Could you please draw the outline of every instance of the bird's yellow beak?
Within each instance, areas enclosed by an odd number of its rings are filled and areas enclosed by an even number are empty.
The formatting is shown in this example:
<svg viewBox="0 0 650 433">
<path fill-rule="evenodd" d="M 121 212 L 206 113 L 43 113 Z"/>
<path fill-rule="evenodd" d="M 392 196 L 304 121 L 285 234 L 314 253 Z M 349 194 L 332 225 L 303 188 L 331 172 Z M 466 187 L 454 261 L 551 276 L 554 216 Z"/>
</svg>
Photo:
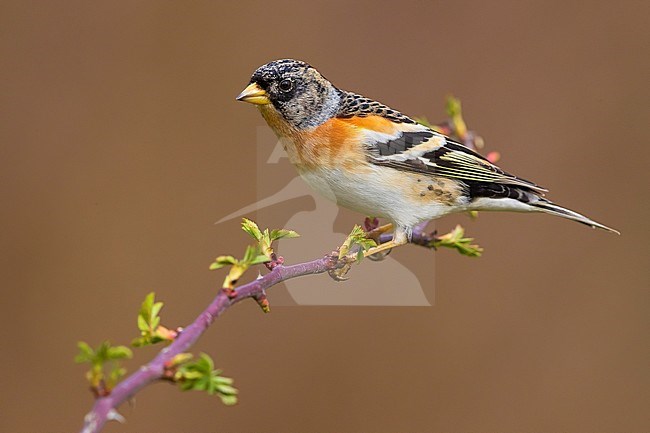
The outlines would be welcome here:
<svg viewBox="0 0 650 433">
<path fill-rule="evenodd" d="M 246 102 L 258 105 L 265 105 L 271 102 L 265 90 L 264 90 L 256 83 L 252 83 L 244 89 L 236 99 L 240 101 Z"/>
</svg>

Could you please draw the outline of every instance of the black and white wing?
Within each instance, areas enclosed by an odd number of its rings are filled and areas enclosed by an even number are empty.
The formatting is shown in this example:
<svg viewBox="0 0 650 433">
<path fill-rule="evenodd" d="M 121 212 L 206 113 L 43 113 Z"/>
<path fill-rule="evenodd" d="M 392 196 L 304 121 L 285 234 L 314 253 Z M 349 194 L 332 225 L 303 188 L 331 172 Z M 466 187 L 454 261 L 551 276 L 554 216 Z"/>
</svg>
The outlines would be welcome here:
<svg viewBox="0 0 650 433">
<path fill-rule="evenodd" d="M 368 137 L 367 144 L 368 158 L 371 163 L 409 172 L 445 177 L 462 181 L 469 185 L 477 183 L 487 186 L 494 184 L 520 187 L 541 194 L 547 190 L 531 182 L 508 173 L 498 167 L 479 154 L 459 143 L 422 125 L 400 124 L 392 136 L 385 134 L 381 137 Z"/>
</svg>

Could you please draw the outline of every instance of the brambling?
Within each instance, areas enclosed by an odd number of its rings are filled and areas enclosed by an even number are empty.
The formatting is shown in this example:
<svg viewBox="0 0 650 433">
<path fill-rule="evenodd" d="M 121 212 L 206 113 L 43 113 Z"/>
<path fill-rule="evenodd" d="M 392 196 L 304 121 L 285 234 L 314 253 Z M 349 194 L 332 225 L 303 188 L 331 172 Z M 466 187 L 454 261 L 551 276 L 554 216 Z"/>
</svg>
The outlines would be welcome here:
<svg viewBox="0 0 650 433">
<path fill-rule="evenodd" d="M 255 104 L 268 124 L 278 137 L 298 173 L 313 189 L 343 206 L 367 215 L 388 218 L 395 227 L 393 239 L 367 251 L 365 255 L 371 255 L 407 243 L 416 224 L 454 213 L 478 210 L 489 211 L 541 212 L 562 217 L 611 232 L 619 232 L 543 198 L 546 189 L 536 184 L 505 172 L 477 153 L 452 139 L 416 122 L 399 111 L 360 95 L 337 88 L 307 63 L 291 59 L 275 60 L 260 67 L 253 74 L 249 84 L 236 100 Z"/>
</svg>

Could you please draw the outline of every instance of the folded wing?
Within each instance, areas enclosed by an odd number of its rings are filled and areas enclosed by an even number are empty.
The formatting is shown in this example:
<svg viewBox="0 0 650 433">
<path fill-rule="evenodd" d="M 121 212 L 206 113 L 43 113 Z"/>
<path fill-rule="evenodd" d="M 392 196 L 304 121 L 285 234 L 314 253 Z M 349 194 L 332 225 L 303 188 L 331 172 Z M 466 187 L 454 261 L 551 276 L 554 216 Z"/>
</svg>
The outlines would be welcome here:
<svg viewBox="0 0 650 433">
<path fill-rule="evenodd" d="M 369 162 L 376 164 L 410 172 L 446 177 L 469 182 L 467 183 L 479 182 L 519 186 L 542 194 L 547 190 L 531 182 L 508 173 L 498 167 L 479 154 L 459 143 L 422 125 L 400 124 L 392 134 L 369 134 L 365 144 L 367 149 Z"/>
</svg>

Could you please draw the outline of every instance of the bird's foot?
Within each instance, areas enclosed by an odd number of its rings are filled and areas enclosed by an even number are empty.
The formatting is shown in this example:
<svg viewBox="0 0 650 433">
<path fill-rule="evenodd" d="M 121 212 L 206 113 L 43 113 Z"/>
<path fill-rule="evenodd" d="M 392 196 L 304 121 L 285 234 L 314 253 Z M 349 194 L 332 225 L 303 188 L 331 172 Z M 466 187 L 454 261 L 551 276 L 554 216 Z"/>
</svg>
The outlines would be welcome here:
<svg viewBox="0 0 650 433">
<path fill-rule="evenodd" d="M 373 261 L 382 261 L 392 252 L 392 248 L 385 251 L 379 252 L 377 252 L 373 254 L 368 255 L 367 258 Z"/>
<path fill-rule="evenodd" d="M 389 223 L 381 226 L 377 226 L 373 227 L 366 224 L 366 238 L 375 240 L 378 243 L 379 238 L 381 235 L 390 231 L 393 229 L 393 224 Z"/>
<path fill-rule="evenodd" d="M 399 236 L 395 239 L 383 243 L 379 243 L 379 239 L 381 235 L 389 231 L 393 228 L 393 224 L 387 224 L 383 226 L 376 227 L 371 230 L 366 232 L 366 237 L 375 240 L 378 245 L 368 249 L 362 253 L 363 257 L 375 261 L 379 261 L 384 260 L 387 255 L 391 252 L 393 248 L 400 246 L 407 243 L 407 238 L 403 236 Z M 360 252 L 339 256 L 336 251 L 332 253 L 332 257 L 342 264 L 334 269 L 329 270 L 328 273 L 335 281 L 344 281 L 348 279 L 346 276 L 354 263 L 360 261 Z"/>
<path fill-rule="evenodd" d="M 340 282 L 346 281 L 350 278 L 346 276 L 349 271 L 351 267 L 351 263 L 348 263 L 341 268 L 328 271 L 329 276 L 335 281 Z"/>
<path fill-rule="evenodd" d="M 371 248 L 364 252 L 364 257 L 371 258 L 371 260 L 377 260 L 376 257 L 380 256 L 382 259 L 391 252 L 392 248 L 400 246 L 407 242 L 398 242 L 394 240 L 389 241 L 378 245 L 378 246 Z"/>
<path fill-rule="evenodd" d="M 393 228 L 393 224 L 387 224 L 379 226 L 376 217 L 371 223 L 365 222 L 366 230 L 366 237 L 375 241 L 379 246 L 380 242 L 380 236 L 392 230 Z M 368 258 L 373 261 L 381 261 L 385 259 L 387 255 L 391 253 L 391 248 L 382 252 L 378 251 L 372 254 L 364 255 Z"/>
<path fill-rule="evenodd" d="M 344 264 L 340 267 L 335 268 L 328 271 L 329 276 L 336 281 L 339 282 L 345 281 L 350 278 L 346 276 L 350 269 L 357 259 L 353 255 L 343 256 L 342 258 L 338 258 L 338 254 L 335 252 L 336 255 L 333 257 L 337 257 L 337 261 Z"/>
</svg>

